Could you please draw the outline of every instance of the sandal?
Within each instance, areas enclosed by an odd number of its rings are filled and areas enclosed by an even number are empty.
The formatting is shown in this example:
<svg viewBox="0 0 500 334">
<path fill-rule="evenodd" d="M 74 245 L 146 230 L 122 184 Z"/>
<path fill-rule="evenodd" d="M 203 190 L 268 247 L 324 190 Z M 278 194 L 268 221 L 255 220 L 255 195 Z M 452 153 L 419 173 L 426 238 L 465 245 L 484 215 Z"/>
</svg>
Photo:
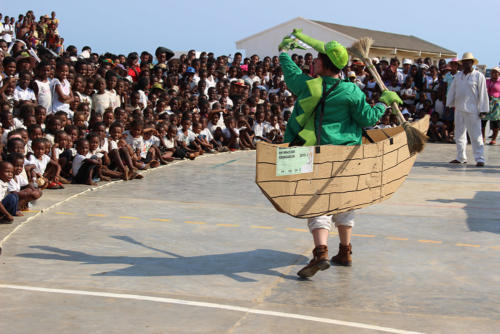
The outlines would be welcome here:
<svg viewBox="0 0 500 334">
<path fill-rule="evenodd" d="M 487 145 L 496 145 L 496 141 L 494 140 L 490 141 L 491 142 Z"/>
<path fill-rule="evenodd" d="M 55 182 L 50 182 L 47 187 L 49 189 L 62 189 L 62 186 Z"/>
</svg>

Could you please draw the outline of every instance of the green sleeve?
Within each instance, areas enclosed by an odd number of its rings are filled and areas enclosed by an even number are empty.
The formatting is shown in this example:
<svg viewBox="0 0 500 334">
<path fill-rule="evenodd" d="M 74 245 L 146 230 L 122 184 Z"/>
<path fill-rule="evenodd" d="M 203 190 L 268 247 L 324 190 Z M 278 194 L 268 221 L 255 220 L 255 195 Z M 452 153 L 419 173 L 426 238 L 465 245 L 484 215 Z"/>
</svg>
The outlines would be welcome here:
<svg viewBox="0 0 500 334">
<path fill-rule="evenodd" d="M 373 126 L 382 117 L 386 110 L 385 106 L 382 104 L 378 104 L 372 107 L 371 105 L 366 102 L 366 96 L 356 85 L 351 95 L 353 109 L 351 111 L 351 115 L 352 117 L 360 127 L 366 127 Z"/>
<path fill-rule="evenodd" d="M 280 63 L 287 86 L 294 95 L 298 96 L 304 93 L 307 89 L 306 81 L 312 79 L 308 75 L 304 74 L 300 68 L 296 65 L 288 54 L 284 52 L 282 52 L 279 57 Z"/>
</svg>

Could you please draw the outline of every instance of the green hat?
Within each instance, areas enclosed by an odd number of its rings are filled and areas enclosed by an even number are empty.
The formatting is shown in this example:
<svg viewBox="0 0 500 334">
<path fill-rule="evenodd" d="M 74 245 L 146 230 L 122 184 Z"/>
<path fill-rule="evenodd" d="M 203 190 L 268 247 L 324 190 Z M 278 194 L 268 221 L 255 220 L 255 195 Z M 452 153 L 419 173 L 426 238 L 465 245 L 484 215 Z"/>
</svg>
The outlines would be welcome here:
<svg viewBox="0 0 500 334">
<path fill-rule="evenodd" d="M 345 47 L 336 41 L 332 41 L 325 43 L 321 41 L 315 39 L 302 33 L 302 29 L 294 29 L 292 34 L 300 40 L 314 48 L 317 51 L 321 53 L 326 54 L 331 61 L 337 68 L 342 69 L 347 65 L 349 56 L 347 51 Z"/>
<path fill-rule="evenodd" d="M 331 41 L 325 44 L 325 50 L 327 55 L 332 62 L 337 68 L 342 69 L 347 65 L 349 56 L 345 47 L 336 41 Z"/>
</svg>

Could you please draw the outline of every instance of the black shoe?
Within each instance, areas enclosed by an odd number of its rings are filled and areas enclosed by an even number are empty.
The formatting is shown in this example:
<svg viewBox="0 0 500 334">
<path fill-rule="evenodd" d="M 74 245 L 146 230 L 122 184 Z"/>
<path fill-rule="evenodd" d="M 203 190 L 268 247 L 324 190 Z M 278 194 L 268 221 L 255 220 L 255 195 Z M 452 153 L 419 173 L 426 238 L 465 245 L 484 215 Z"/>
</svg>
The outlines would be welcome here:
<svg viewBox="0 0 500 334">
<path fill-rule="evenodd" d="M 476 165 L 478 167 L 484 167 L 485 165 L 485 163 L 483 162 L 477 162 Z"/>
<path fill-rule="evenodd" d="M 455 159 L 455 160 L 450 161 L 449 163 L 454 164 L 463 164 L 461 163 L 465 164 L 468 162 L 464 161 L 465 162 L 459 162 L 461 161 Z"/>
</svg>

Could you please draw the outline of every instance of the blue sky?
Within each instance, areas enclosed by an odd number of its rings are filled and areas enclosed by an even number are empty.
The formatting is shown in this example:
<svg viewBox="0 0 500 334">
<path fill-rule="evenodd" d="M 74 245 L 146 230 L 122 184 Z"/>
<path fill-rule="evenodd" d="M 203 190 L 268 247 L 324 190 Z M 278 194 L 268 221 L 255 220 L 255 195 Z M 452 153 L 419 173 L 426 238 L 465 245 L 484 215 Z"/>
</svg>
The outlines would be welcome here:
<svg viewBox="0 0 500 334">
<path fill-rule="evenodd" d="M 397 1 L 299 1 L 293 0 L 285 1 L 241 1 L 237 0 L 187 1 L 154 0 L 148 1 L 60 1 L 4 0 L 0 10 L 5 15 L 17 15 L 32 9 L 37 17 L 55 10 L 60 21 L 60 33 L 65 39 L 65 45 L 73 44 L 79 48 L 88 44 L 97 52 L 125 53 L 146 50 L 153 53 L 157 46 L 162 45 L 178 51 L 191 49 L 213 51 L 216 55 L 235 53 L 235 41 L 298 16 L 306 18 L 416 36 L 455 51 L 461 56 L 464 51 L 472 51 L 482 64 L 492 67 L 500 63 L 500 43 L 496 42 L 498 32 L 499 0 L 478 0 L 471 2 L 443 0 Z"/>
</svg>

